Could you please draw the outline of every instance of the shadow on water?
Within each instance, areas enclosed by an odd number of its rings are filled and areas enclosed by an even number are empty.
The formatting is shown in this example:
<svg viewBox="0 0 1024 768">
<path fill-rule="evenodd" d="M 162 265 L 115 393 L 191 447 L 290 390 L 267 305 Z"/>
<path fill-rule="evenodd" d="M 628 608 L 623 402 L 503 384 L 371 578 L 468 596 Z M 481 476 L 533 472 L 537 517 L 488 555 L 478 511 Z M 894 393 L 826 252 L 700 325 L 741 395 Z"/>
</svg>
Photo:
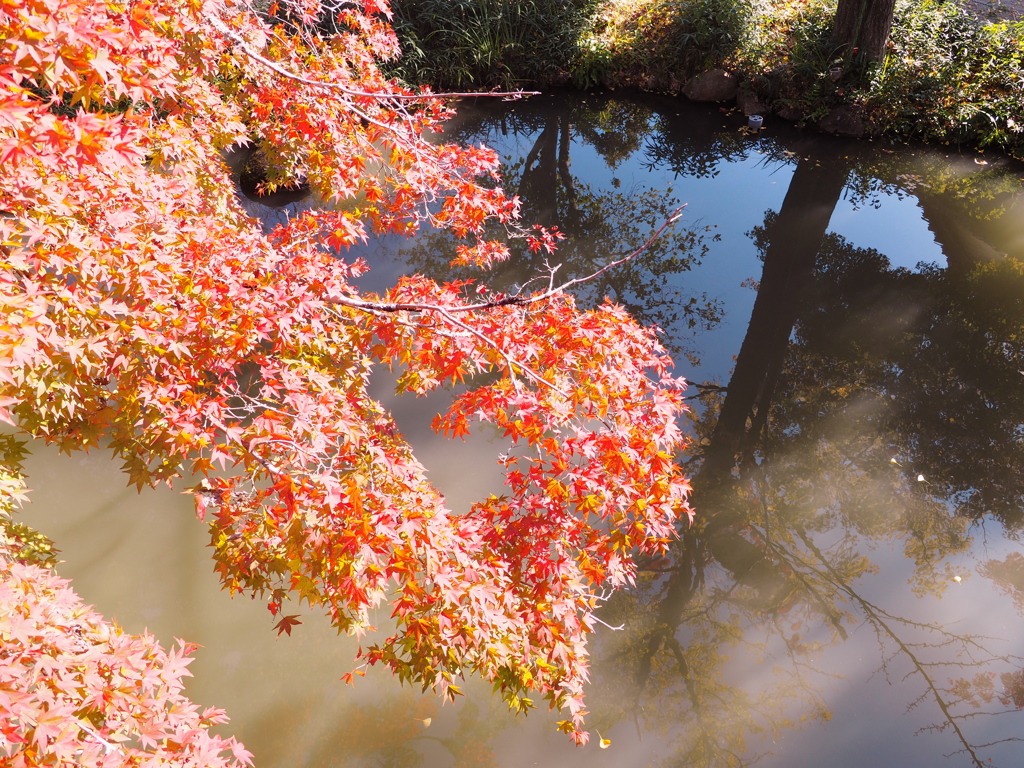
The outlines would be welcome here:
<svg viewBox="0 0 1024 768">
<path fill-rule="evenodd" d="M 582 286 L 576 298 L 585 306 L 610 298 L 647 323 L 659 325 L 681 368 L 695 382 L 688 463 L 698 521 L 663 558 L 644 562 L 635 589 L 613 595 L 595 642 L 590 724 L 612 741 L 608 749 L 569 747 L 542 717 L 514 720 L 471 685 L 468 700 L 455 710 L 376 678 L 356 693 L 335 684 L 346 661 L 327 649 L 338 641 L 317 625 L 302 628 L 308 639 L 267 640 L 270 623 L 258 606 L 222 606 L 213 580 L 173 570 L 178 553 L 195 544 L 195 535 L 167 541 L 169 569 L 161 578 L 185 585 L 177 608 L 197 617 L 190 638 L 209 647 L 200 653 L 195 696 L 228 707 L 235 729 L 264 766 L 1014 766 L 1024 701 L 1024 554 L 1016 552 L 1024 521 L 1024 201 L 1021 169 L 991 155 L 948 156 L 936 151 L 802 135 L 789 128 L 744 132 L 739 116 L 654 97 L 641 100 L 592 95 L 465 106 L 444 138 L 489 143 L 501 153 L 506 186 L 521 197 L 525 221 L 556 227 L 567 236 L 555 257 L 535 254 L 513 241 L 512 258 L 487 278 L 493 290 L 513 290 L 557 265 L 562 281 L 594 272 L 629 251 L 679 205 L 690 203 L 686 222 L 627 265 Z M 470 475 L 485 476 L 472 462 L 501 451 L 472 445 L 448 454 L 434 449 L 427 426 L 433 403 L 398 405 L 396 415 L 413 444 L 432 446 L 423 459 L 444 492 L 458 502 Z M 445 233 L 428 232 L 410 243 L 385 238 L 354 251 L 385 276 L 414 271 L 449 280 L 455 243 Z M 104 559 L 154 545 L 110 534 Z M 66 574 L 101 592 L 86 553 Z M 305 200 L 272 210 L 252 206 L 268 225 L 313 203 Z M 841 234 L 832 228 L 841 208 L 853 224 Z M 946 262 L 913 265 L 939 248 Z M 182 553 L 178 567 L 204 569 Z M 906 240 L 890 239 L 923 232 L 907 249 Z"/>
</svg>

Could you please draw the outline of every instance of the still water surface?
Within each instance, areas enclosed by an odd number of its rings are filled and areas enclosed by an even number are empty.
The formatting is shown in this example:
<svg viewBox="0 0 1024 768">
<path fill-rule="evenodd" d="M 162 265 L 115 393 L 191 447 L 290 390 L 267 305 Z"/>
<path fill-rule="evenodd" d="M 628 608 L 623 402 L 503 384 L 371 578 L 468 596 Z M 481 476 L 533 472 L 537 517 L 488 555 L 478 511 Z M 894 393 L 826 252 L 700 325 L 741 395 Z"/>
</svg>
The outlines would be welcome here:
<svg viewBox="0 0 1024 768">
<path fill-rule="evenodd" d="M 131 630 L 200 643 L 188 692 L 198 703 L 226 708 L 236 734 L 264 768 L 303 766 L 741 766 L 899 766 L 1021 765 L 1024 691 L 1018 654 L 1024 656 L 1024 557 L 1019 553 L 1024 505 L 1024 170 L 995 156 L 836 140 L 774 125 L 752 136 L 738 115 L 670 100 L 576 96 L 465 106 L 448 135 L 498 148 L 528 221 L 556 225 L 569 236 L 558 256 L 563 278 L 582 276 L 629 250 L 680 204 L 688 205 L 682 225 L 635 262 L 582 289 L 580 302 L 610 297 L 662 329 L 683 374 L 694 383 L 693 450 L 687 457 L 700 522 L 668 559 L 648 563 L 636 590 L 613 597 L 602 615 L 617 631 L 602 630 L 595 639 L 590 723 L 612 745 L 575 748 L 553 730 L 548 712 L 514 719 L 478 685 L 454 708 L 372 672 L 353 689 L 339 683 L 356 646 L 310 615 L 291 637 L 275 638 L 265 606 L 220 592 L 189 496 L 167 489 L 136 494 L 102 454 L 61 457 L 39 447 L 29 467 L 33 498 L 25 520 L 56 540 L 66 562 L 60 567 L 87 601 Z M 504 448 L 483 438 L 451 444 L 428 431 L 439 400 L 394 402 L 395 416 L 454 509 L 501 487 L 494 459 Z M 446 275 L 448 240 L 431 233 L 412 244 L 383 239 L 360 250 L 373 267 L 366 287 L 384 286 L 406 270 Z M 521 284 L 545 264 L 522 251 L 493 277 L 499 285 Z M 252 206 L 268 225 L 303 203 L 283 209 Z"/>
</svg>

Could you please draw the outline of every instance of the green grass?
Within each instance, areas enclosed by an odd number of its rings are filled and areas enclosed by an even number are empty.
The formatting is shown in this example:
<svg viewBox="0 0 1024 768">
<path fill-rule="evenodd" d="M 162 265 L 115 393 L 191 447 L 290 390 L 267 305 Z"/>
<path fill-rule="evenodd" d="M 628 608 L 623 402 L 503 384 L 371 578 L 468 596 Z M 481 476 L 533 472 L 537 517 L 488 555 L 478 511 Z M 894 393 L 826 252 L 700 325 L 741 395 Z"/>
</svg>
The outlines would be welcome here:
<svg viewBox="0 0 1024 768">
<path fill-rule="evenodd" d="M 566 82 L 581 60 L 580 39 L 588 30 L 599 0 L 394 0 L 392 4 L 394 15 L 393 24 L 402 41 L 403 55 L 394 73 L 410 82 L 427 83 L 446 89 L 505 89 L 534 84 L 549 85 Z"/>
</svg>

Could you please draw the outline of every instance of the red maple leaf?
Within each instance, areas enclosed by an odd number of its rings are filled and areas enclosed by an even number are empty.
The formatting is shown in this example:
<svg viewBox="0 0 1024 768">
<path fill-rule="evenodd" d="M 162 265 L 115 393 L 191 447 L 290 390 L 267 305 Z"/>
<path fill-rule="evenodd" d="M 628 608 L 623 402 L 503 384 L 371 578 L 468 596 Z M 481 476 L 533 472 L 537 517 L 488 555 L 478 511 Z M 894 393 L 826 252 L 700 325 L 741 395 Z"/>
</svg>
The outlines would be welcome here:
<svg viewBox="0 0 1024 768">
<path fill-rule="evenodd" d="M 273 628 L 277 630 L 278 634 L 284 633 L 290 636 L 293 627 L 302 623 L 298 618 L 298 615 L 288 615 L 281 618 L 281 620 Z"/>
</svg>

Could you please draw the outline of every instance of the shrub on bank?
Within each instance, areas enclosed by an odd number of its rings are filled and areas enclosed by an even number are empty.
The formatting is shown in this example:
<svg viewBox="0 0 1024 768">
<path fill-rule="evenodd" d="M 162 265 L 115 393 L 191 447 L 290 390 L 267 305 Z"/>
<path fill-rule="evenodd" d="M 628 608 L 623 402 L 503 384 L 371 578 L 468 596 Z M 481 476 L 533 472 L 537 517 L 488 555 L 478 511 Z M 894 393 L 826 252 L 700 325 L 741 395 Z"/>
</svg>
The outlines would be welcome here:
<svg viewBox="0 0 1024 768">
<path fill-rule="evenodd" d="M 581 67 L 600 68 L 604 84 L 677 91 L 694 75 L 717 66 L 734 72 L 741 80 L 743 90 L 756 96 L 771 110 L 806 123 L 818 123 L 839 107 L 856 110 L 865 132 L 928 140 L 993 145 L 1024 158 L 1021 105 L 1024 101 L 1024 23 L 981 20 L 957 2 L 898 0 L 888 52 L 882 62 L 867 64 L 855 56 L 847 61 L 830 43 L 835 0 L 610 0 L 582 48 L 596 53 L 595 63 L 582 62 Z"/>
<path fill-rule="evenodd" d="M 1024 23 L 982 23 L 962 7 L 952 3 L 925 2 L 918 6 L 907 3 L 900 7 L 892 39 L 892 50 L 884 62 L 867 72 L 860 87 L 862 98 L 879 125 L 889 132 L 930 140 L 963 141 L 984 145 L 997 144 L 1020 156 L 1024 156 L 1022 105 L 1024 101 Z"/>
</svg>

